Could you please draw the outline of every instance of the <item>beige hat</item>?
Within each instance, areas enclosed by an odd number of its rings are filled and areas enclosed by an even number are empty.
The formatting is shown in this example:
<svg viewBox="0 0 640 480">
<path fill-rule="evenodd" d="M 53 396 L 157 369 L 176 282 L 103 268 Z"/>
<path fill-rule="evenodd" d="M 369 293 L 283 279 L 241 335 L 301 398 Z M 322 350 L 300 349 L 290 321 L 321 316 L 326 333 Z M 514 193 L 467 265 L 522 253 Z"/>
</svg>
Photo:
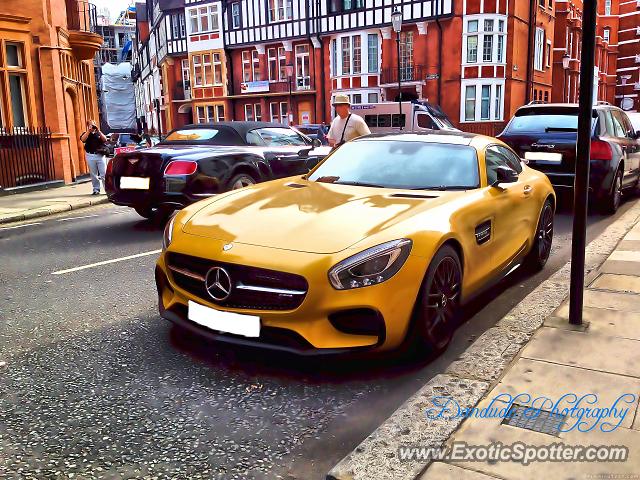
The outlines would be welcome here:
<svg viewBox="0 0 640 480">
<path fill-rule="evenodd" d="M 350 100 L 348 96 L 349 95 L 341 94 L 337 94 L 334 99 L 333 104 L 334 105 L 345 104 L 350 105 Z"/>
</svg>

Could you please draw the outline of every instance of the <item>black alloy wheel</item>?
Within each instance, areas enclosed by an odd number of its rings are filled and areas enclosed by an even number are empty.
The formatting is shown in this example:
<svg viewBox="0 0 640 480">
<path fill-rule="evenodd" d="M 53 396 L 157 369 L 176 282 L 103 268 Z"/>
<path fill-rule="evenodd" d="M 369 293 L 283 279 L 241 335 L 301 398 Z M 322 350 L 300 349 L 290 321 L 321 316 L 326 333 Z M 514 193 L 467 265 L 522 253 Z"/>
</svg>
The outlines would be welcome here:
<svg viewBox="0 0 640 480">
<path fill-rule="evenodd" d="M 554 210 L 551 202 L 548 198 L 544 203 L 536 229 L 535 236 L 532 248 L 524 264 L 535 271 L 542 270 L 548 261 L 551 251 L 553 241 L 554 225 Z"/>
<path fill-rule="evenodd" d="M 234 190 L 246 187 L 247 186 L 253 185 L 257 183 L 255 179 L 251 176 L 247 174 L 240 174 L 233 177 L 229 182 L 229 189 Z"/>
<path fill-rule="evenodd" d="M 622 190 L 623 172 L 619 169 L 616 173 L 611 190 L 606 198 L 604 205 L 604 213 L 611 214 L 616 213 L 621 203 L 622 199 Z"/>
<path fill-rule="evenodd" d="M 430 264 L 423 282 L 419 299 L 416 305 L 413 322 L 414 327 L 413 340 L 415 353 L 422 354 L 426 352 L 439 353 L 445 350 L 451 339 L 459 318 L 462 286 L 462 269 L 459 257 L 455 250 L 449 246 L 443 246 L 435 255 Z"/>
</svg>

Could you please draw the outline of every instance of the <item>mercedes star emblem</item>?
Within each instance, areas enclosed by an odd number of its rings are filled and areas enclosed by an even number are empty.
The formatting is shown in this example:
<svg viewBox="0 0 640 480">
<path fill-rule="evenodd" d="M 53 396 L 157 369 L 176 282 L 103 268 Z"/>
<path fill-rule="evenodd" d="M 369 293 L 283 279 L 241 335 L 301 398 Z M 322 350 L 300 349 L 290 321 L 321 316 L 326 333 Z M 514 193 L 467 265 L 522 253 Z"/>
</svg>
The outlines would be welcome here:
<svg viewBox="0 0 640 480">
<path fill-rule="evenodd" d="M 223 267 L 213 267 L 208 272 L 205 279 L 205 287 L 209 295 L 215 300 L 220 302 L 225 300 L 230 296 L 232 288 L 232 282 L 229 274 Z"/>
</svg>

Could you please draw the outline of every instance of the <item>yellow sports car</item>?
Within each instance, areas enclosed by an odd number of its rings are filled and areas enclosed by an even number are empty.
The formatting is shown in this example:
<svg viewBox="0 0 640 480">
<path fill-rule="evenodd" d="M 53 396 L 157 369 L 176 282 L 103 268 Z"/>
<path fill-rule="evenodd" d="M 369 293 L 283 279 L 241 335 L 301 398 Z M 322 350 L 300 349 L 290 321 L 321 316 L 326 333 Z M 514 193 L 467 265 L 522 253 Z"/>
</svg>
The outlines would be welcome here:
<svg viewBox="0 0 640 480">
<path fill-rule="evenodd" d="M 164 233 L 163 250 L 156 267 L 160 315 L 180 326 L 213 339 L 307 354 L 334 353 L 352 350 L 387 350 L 407 345 L 418 351 L 444 349 L 450 341 L 461 305 L 521 264 L 540 269 L 550 256 L 556 195 L 545 174 L 527 167 L 509 147 L 495 138 L 461 133 L 371 135 L 343 144 L 307 175 L 272 181 L 225 193 L 182 209 L 167 225 Z"/>
</svg>

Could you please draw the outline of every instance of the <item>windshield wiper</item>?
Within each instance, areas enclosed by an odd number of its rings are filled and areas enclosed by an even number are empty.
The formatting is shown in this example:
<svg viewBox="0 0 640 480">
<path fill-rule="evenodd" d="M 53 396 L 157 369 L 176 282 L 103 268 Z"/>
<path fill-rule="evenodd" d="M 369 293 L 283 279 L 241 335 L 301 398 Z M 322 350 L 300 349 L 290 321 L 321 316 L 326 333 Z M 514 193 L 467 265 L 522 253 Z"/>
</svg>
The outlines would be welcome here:
<svg viewBox="0 0 640 480">
<path fill-rule="evenodd" d="M 337 181 L 333 183 L 336 184 L 345 185 L 358 186 L 371 187 L 382 188 L 386 188 L 382 185 L 376 184 L 363 182 L 351 181 L 347 181 L 339 182 Z"/>
<path fill-rule="evenodd" d="M 456 185 L 449 186 L 447 185 L 441 185 L 440 186 L 436 186 L 418 187 L 410 189 L 412 190 L 432 190 L 437 191 L 458 190 L 469 190 L 475 188 L 470 186 Z"/>
</svg>

